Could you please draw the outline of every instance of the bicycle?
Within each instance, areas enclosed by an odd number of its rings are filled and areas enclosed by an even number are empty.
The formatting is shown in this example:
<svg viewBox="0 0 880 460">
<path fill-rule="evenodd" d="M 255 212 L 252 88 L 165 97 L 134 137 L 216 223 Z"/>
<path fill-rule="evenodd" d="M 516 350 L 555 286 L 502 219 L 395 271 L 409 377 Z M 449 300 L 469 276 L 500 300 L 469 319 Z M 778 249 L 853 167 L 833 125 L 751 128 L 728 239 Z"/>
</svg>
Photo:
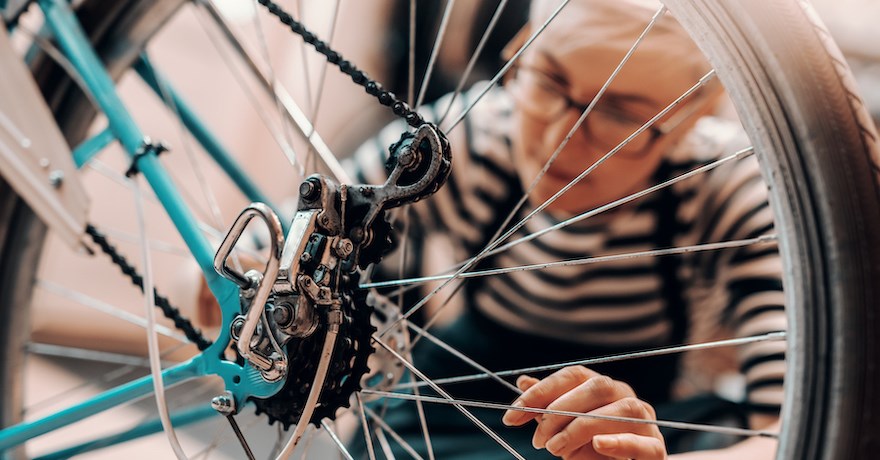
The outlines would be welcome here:
<svg viewBox="0 0 880 460">
<path fill-rule="evenodd" d="M 786 265 L 785 282 L 789 316 L 789 365 L 779 458 L 863 458 L 875 451 L 878 437 L 876 368 L 878 317 L 873 311 L 880 250 L 872 245 L 878 222 L 877 166 L 880 159 L 873 127 L 852 86 L 845 65 L 807 4 L 800 2 L 732 2 L 720 0 L 697 5 L 683 0 L 666 1 L 669 11 L 697 38 L 732 97 L 767 175 L 775 208 L 779 243 Z M 79 4 L 79 12 L 102 14 L 78 20 L 67 3 L 57 0 L 40 0 L 39 5 L 65 57 L 58 62 L 68 63 L 109 120 L 109 127 L 87 138 L 92 113 L 89 101 L 46 59 L 35 74 L 54 105 L 55 115 L 78 167 L 88 163 L 104 146 L 117 139 L 133 159 L 131 175 L 143 174 L 166 207 L 221 304 L 225 321 L 210 353 L 164 371 L 166 385 L 207 373 L 220 375 L 231 394 L 215 400 L 215 407 L 182 414 L 176 418 L 199 419 L 218 412 L 233 413 L 246 397 L 268 398 L 280 389 L 284 379 L 272 374 L 272 366 L 244 364 L 237 357 L 219 358 L 229 341 L 232 322 L 240 312 L 238 286 L 215 272 L 215 253 L 156 157 L 162 148 L 146 139 L 115 93 L 113 80 L 125 69 L 135 68 L 167 104 L 174 106 L 183 123 L 216 158 L 251 201 L 270 202 L 227 157 L 170 86 L 139 52 L 183 2 L 129 2 L 111 9 L 97 0 Z M 46 227 L 31 209 L 36 209 L 52 230 L 79 244 L 85 224 L 83 213 L 67 230 L 47 217 L 62 209 L 57 206 L 47 213 L 31 199 L 47 187 L 37 187 L 22 199 L 8 189 L 3 195 L 2 311 L 4 315 L 3 346 L 4 427 L 16 422 L 21 367 L 27 338 L 27 309 L 13 306 L 29 304 Z M 12 450 L 24 442 L 84 416 L 150 392 L 155 380 L 146 378 L 78 404 L 73 411 L 0 430 L 0 449 Z M 15 154 L 23 158 L 31 140 L 8 127 L 18 125 L 8 121 L 0 133 L 15 141 Z M 69 190 L 76 172 L 49 168 L 49 186 Z M 283 231 L 267 208 L 253 207 L 245 217 L 261 216 L 274 230 L 277 244 L 283 246 Z M 55 453 L 63 457 L 93 447 L 87 444 Z M 255 364 L 262 358 L 244 347 L 237 350 Z M 150 276 L 144 278 L 148 306 L 153 304 Z M 254 335 L 260 316 L 253 317 L 244 335 Z M 255 283 L 230 271 L 244 289 Z M 789 28 L 785 34 L 775 34 L 780 17 Z M 99 41 L 92 43 L 84 31 L 98 31 Z M 110 51 L 107 65 L 99 61 L 100 51 Z M 17 11 L 15 2 L 3 2 L 0 6 Z M 326 150 L 310 135 L 318 152 Z M 309 134 L 311 125 L 300 124 L 300 129 Z M 90 231 L 97 246 L 101 237 Z M 136 437 L 136 433 L 123 433 L 122 438 Z M 441 142 L 429 141 L 436 151 Z M 226 267 L 225 253 L 218 268 Z M 847 152 L 838 157 L 827 152 Z"/>
</svg>

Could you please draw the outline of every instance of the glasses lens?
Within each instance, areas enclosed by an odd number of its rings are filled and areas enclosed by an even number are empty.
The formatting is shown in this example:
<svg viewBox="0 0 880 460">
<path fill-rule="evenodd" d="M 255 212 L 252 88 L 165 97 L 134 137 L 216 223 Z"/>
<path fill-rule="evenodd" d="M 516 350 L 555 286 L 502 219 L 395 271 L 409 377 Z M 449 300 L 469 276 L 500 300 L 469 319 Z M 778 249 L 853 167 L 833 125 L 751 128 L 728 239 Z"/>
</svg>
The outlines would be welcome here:
<svg viewBox="0 0 880 460">
<path fill-rule="evenodd" d="M 641 128 L 643 124 L 632 118 L 623 116 L 608 107 L 604 107 L 600 102 L 586 118 L 581 130 L 590 140 L 603 149 L 610 151 L 626 140 L 630 136 Z M 640 154 L 649 147 L 651 136 L 649 129 L 628 141 L 616 155 L 626 156 Z"/>
<path fill-rule="evenodd" d="M 511 94 L 518 107 L 529 115 L 543 121 L 550 121 L 559 116 L 567 108 L 567 103 L 558 86 L 548 78 L 539 73 L 525 69 L 518 69 L 517 73 L 508 85 Z"/>
</svg>

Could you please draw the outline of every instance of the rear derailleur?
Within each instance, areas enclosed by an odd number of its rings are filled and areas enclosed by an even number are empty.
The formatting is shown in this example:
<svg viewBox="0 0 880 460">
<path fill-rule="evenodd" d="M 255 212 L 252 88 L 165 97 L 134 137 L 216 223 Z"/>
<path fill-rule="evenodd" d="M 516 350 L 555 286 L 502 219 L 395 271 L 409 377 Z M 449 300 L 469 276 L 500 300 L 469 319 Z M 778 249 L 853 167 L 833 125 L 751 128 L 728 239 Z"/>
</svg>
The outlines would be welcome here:
<svg viewBox="0 0 880 460">
<path fill-rule="evenodd" d="M 375 328 L 370 321 L 373 308 L 367 303 L 365 291 L 358 289 L 360 269 L 376 263 L 393 247 L 393 231 L 385 216 L 388 209 L 417 201 L 434 193 L 443 185 L 450 171 L 451 159 L 448 141 L 433 125 L 423 124 L 413 133 L 406 133 L 391 147 L 386 166 L 388 178 L 383 185 L 341 185 L 322 175 L 312 175 L 300 184 L 298 207 L 285 239 L 277 215 L 265 204 L 253 203 L 242 212 L 221 245 L 214 260 L 215 270 L 239 285 L 241 312 L 229 324 L 234 349 L 241 359 L 258 370 L 267 383 L 287 379 L 279 392 L 266 399 L 254 399 L 258 411 L 268 414 L 270 422 L 279 421 L 286 428 L 305 417 L 314 424 L 326 417 L 333 418 L 340 407 L 348 407 L 350 395 L 361 388 L 361 378 L 369 371 L 367 360 L 374 351 L 370 341 Z M 264 270 L 236 271 L 226 262 L 248 223 L 254 217 L 261 217 L 270 229 L 271 254 Z"/>
</svg>

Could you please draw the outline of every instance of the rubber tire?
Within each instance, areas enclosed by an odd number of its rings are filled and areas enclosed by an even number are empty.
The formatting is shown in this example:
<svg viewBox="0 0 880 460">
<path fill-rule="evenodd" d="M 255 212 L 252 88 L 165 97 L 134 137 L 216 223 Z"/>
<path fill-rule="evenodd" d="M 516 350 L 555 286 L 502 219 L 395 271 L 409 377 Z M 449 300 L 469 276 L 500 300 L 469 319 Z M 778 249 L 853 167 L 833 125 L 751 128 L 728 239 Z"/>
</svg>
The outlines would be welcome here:
<svg viewBox="0 0 880 460">
<path fill-rule="evenodd" d="M 880 247 L 875 243 L 880 229 L 880 203 L 877 137 L 839 51 L 806 2 L 773 0 L 666 0 L 668 7 L 687 29 L 700 31 L 695 34 L 732 98 L 757 151 L 769 185 L 787 271 L 785 277 L 789 316 L 789 345 L 783 432 L 778 457 L 789 459 L 871 458 L 880 448 L 880 317 L 875 311 L 880 299 Z M 0 368 L 5 395 L 15 395 L 27 314 L 27 304 L 45 228 L 9 190 L 0 183 L 0 276 L 0 337 L 6 365 Z M 86 106 L 65 83 L 54 87 L 68 89 L 48 95 L 70 139 L 82 134 L 82 117 L 68 117 Z M 115 21 L 93 21 L 101 37 L 116 37 L 138 19 L 132 12 L 149 3 L 132 0 L 127 8 L 108 10 L 118 15 Z M 127 63 L 117 57 L 133 55 L 117 53 L 112 68 L 123 69 Z M 4 400 L 3 418 L 7 420 L 10 405 Z M 93 0 L 85 5 L 100 5 L 105 0 Z M 64 121 L 79 120 L 78 128 Z"/>
</svg>

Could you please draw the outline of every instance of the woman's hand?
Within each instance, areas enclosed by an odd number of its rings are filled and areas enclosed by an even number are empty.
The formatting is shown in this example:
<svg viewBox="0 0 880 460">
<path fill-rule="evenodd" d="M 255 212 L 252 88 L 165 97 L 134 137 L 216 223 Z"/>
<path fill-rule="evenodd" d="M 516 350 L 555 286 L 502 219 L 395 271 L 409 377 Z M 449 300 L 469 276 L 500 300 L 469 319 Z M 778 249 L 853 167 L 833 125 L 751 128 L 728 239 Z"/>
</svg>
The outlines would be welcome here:
<svg viewBox="0 0 880 460">
<path fill-rule="evenodd" d="M 665 444 L 657 426 L 653 424 L 623 422 L 584 417 L 573 417 L 508 410 L 503 417 L 503 422 L 510 426 L 520 426 L 533 419 L 539 422 L 533 438 L 533 445 L 537 448 L 546 448 L 550 453 L 565 459 L 579 459 L 628 458 L 638 460 L 666 460 Z M 652 406 L 638 399 L 630 386 L 581 366 L 571 366 L 558 371 L 542 380 L 526 376 L 518 377 L 517 386 L 525 392 L 514 402 L 513 406 L 586 413 L 609 416 L 656 420 L 656 415 Z"/>
</svg>

